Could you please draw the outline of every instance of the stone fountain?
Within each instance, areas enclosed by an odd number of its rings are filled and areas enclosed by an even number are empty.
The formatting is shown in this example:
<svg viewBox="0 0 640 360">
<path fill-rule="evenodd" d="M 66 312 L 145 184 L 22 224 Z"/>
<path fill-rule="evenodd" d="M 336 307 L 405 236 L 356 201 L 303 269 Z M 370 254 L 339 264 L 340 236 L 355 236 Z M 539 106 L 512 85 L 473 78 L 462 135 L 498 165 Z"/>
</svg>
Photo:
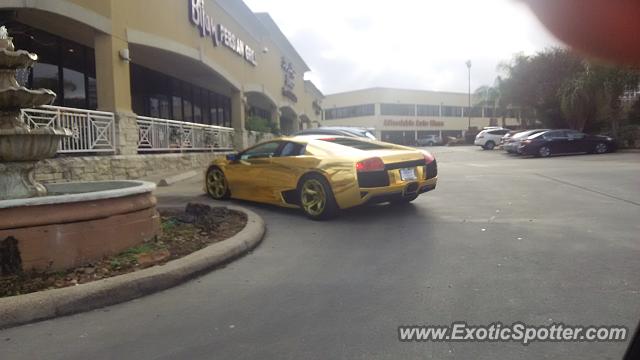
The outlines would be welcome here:
<svg viewBox="0 0 640 360">
<path fill-rule="evenodd" d="M 37 162 L 55 155 L 61 138 L 71 136 L 71 132 L 67 129 L 47 127 L 32 129 L 21 119 L 20 112 L 21 108 L 34 107 L 50 104 L 54 101 L 56 94 L 50 90 L 45 89 L 31 90 L 19 85 L 16 79 L 16 71 L 30 67 L 38 60 L 37 55 L 26 51 L 16 51 L 11 38 L 8 35 L 6 29 L 3 25 L 0 29 L 0 163 L 0 200 L 41 196 L 46 195 L 46 188 L 34 180 L 34 170 Z"/>
<path fill-rule="evenodd" d="M 55 271 L 81 265 L 136 245 L 157 235 L 160 231 L 159 216 L 155 208 L 156 200 L 153 194 L 155 184 L 142 181 L 113 181 L 48 184 L 44 185 L 35 181 L 34 173 L 37 162 L 55 156 L 61 139 L 72 135 L 68 129 L 45 127 L 31 129 L 21 118 L 21 109 L 51 104 L 55 98 L 55 93 L 46 89 L 31 90 L 19 85 L 16 79 L 16 71 L 30 67 L 37 61 L 37 55 L 26 51 L 15 50 L 12 38 L 8 36 L 6 29 L 3 25 L 0 29 L 0 275 L 10 275 L 29 270 Z"/>
</svg>

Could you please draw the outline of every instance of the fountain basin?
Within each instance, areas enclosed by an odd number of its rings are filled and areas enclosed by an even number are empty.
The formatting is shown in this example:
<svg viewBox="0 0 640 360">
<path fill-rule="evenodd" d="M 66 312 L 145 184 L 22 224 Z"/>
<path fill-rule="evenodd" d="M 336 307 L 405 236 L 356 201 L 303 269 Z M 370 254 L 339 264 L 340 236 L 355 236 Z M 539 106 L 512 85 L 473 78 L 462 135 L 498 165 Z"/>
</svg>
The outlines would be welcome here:
<svg viewBox="0 0 640 360">
<path fill-rule="evenodd" d="M 0 89 L 0 107 L 3 111 L 14 110 L 18 110 L 24 108 L 29 108 L 38 107 L 42 105 L 49 105 L 55 100 L 56 94 L 50 90 L 44 89 L 31 90 L 20 86 L 17 87 L 13 86 Z M 13 85 L 12 83 L 8 83 L 9 85 Z"/>
<path fill-rule="evenodd" d="M 0 162 L 12 162 L 35 161 L 54 157 L 58 150 L 59 140 L 72 135 L 71 131 L 67 129 L 43 128 L 37 128 L 32 130 L 16 129 L 10 129 L 8 130 L 0 129 Z"/>
<path fill-rule="evenodd" d="M 5 69 L 14 69 L 12 70 L 33 66 L 34 63 L 38 61 L 38 57 L 36 54 L 23 50 L 15 51 L 10 49 L 0 49 L 0 68 Z"/>
<path fill-rule="evenodd" d="M 160 219 L 155 207 L 156 200 L 152 193 L 156 184 L 142 181 L 105 181 L 100 182 L 64 183 L 46 185 L 49 196 L 32 198 L 4 200 L 0 201 L 0 243 L 10 238 L 16 239 L 22 270 L 56 271 L 83 265 L 109 255 L 113 255 L 152 238 L 160 232 Z"/>
</svg>

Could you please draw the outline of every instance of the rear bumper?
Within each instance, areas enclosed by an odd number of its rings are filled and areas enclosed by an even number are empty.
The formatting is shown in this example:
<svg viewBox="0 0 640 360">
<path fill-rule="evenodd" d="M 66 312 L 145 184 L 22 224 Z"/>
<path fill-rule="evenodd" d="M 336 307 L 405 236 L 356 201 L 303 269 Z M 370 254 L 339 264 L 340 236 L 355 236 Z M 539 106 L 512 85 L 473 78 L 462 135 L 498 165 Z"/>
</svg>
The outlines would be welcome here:
<svg viewBox="0 0 640 360">
<path fill-rule="evenodd" d="M 520 154 L 525 155 L 536 155 L 538 151 L 538 147 L 534 147 L 530 145 L 528 146 L 524 145 L 520 145 L 518 148 L 517 152 Z"/>
<path fill-rule="evenodd" d="M 371 204 L 391 201 L 422 194 L 436 189 L 437 177 L 434 178 L 430 179 L 391 185 L 386 187 L 372 188 L 360 188 L 361 201 L 353 206 L 365 204 Z"/>
</svg>

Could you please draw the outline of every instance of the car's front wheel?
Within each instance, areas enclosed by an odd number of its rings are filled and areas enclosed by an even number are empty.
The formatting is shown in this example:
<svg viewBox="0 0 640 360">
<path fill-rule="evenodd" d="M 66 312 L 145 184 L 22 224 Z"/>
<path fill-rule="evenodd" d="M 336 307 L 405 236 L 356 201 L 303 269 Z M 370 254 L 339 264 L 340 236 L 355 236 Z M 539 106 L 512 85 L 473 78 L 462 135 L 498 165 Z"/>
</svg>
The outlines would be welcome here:
<svg viewBox="0 0 640 360">
<path fill-rule="evenodd" d="M 495 146 L 495 143 L 493 141 L 489 141 L 488 142 L 487 141 L 483 147 L 485 150 L 493 150 Z"/>
<path fill-rule="evenodd" d="M 216 167 L 212 167 L 207 171 L 206 180 L 206 189 L 208 194 L 213 198 L 217 200 L 224 200 L 230 198 L 230 193 L 228 183 L 226 178 L 224 174 L 220 168 Z"/>
<path fill-rule="evenodd" d="M 336 216 L 338 212 L 338 208 L 332 191 L 330 186 L 325 178 L 318 174 L 310 174 L 302 178 L 298 187 L 299 192 L 300 204 L 302 209 L 308 217 L 314 220 L 325 220 Z"/>
</svg>

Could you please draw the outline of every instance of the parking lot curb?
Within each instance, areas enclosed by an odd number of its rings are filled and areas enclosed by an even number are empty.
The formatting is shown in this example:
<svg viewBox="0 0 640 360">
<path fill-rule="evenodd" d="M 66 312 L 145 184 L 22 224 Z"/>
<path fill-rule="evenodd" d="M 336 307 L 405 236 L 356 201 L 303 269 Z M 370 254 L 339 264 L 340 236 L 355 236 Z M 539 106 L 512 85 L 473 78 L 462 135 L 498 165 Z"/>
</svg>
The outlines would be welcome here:
<svg viewBox="0 0 640 360">
<path fill-rule="evenodd" d="M 263 238 L 266 229 L 263 219 L 252 211 L 234 206 L 228 206 L 229 209 L 240 211 L 247 215 L 246 227 L 230 238 L 210 245 L 186 256 L 169 262 L 163 265 L 75 286 L 44 291 L 4 298 L 0 298 L 0 329 L 95 309 L 127 301 L 172 287 L 245 254 L 257 246 Z"/>
</svg>

